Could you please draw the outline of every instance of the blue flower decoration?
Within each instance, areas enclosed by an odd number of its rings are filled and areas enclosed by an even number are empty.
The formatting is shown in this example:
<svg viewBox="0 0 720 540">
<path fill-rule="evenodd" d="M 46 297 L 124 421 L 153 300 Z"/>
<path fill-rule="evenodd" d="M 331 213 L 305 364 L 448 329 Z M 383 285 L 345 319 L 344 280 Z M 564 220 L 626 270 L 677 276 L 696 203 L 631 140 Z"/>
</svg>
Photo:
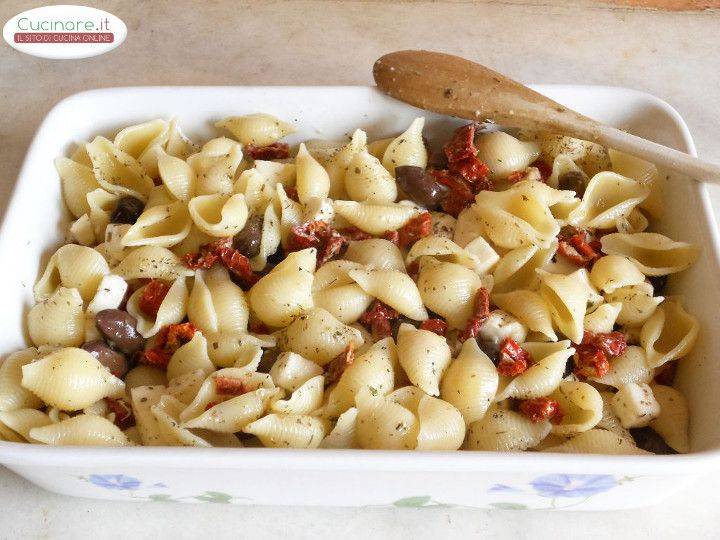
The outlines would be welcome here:
<svg viewBox="0 0 720 540">
<path fill-rule="evenodd" d="M 535 479 L 531 482 L 532 487 L 537 491 L 540 496 L 549 497 L 588 497 L 608 490 L 616 486 L 617 482 L 613 476 L 609 475 L 585 475 L 581 474 L 577 475 L 567 474 L 552 474 L 542 476 Z"/>
<path fill-rule="evenodd" d="M 495 484 L 489 488 L 488 491 L 491 492 L 519 492 L 522 490 L 503 484 Z"/>
<path fill-rule="evenodd" d="M 120 474 L 116 475 L 90 475 L 88 479 L 92 484 L 106 489 L 127 491 L 136 489 L 140 487 L 141 483 L 138 479 Z"/>
</svg>

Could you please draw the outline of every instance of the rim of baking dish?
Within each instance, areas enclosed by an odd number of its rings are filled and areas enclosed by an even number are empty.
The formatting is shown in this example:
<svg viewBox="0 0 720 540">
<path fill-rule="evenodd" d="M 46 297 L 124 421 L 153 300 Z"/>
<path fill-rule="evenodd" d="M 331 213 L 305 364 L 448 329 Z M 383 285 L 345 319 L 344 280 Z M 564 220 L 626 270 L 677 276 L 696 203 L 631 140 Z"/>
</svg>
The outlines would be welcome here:
<svg viewBox="0 0 720 540">
<path fill-rule="evenodd" d="M 462 472 L 466 471 L 511 472 L 613 473 L 618 474 L 635 473 L 660 476 L 688 474 L 720 469 L 720 448 L 685 454 L 669 455 L 619 455 L 533 452 L 457 451 L 404 451 L 349 449 L 212 448 L 139 446 L 127 447 L 69 446 L 52 446 L 0 441 L 0 464 L 28 466 L 74 467 L 91 466 L 150 467 L 188 469 L 250 469 L 391 471 L 401 472 L 430 471 Z M 668 103 L 652 94 L 620 86 L 563 84 L 529 84 L 531 88 L 541 93 L 551 90 L 582 91 L 590 88 L 603 91 L 619 91 L 645 99 L 662 109 L 675 124 L 687 153 L 697 157 L 696 147 L 689 129 L 681 115 Z M 174 89 L 224 89 L 238 86 L 135 86 L 93 89 L 75 93 L 59 101 L 49 112 L 39 127 L 27 152 L 18 176 L 22 178 L 39 143 L 38 136 L 59 110 L 90 95 L 125 91 L 170 91 Z M 699 189 L 704 217 L 713 241 L 716 262 L 720 251 L 720 234 L 711 204 L 707 184 L 699 184 Z M 368 89 L 372 86 L 309 86 L 277 85 L 244 87 L 258 90 L 275 88 L 310 89 Z M 0 226 L 0 236 L 13 209 L 17 193 L 16 182 Z"/>
</svg>

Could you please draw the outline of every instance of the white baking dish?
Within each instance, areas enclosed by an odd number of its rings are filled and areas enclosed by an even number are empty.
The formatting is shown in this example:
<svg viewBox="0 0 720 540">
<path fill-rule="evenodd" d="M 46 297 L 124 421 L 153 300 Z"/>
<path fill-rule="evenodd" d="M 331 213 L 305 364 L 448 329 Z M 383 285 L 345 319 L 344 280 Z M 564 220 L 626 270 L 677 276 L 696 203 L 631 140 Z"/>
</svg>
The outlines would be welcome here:
<svg viewBox="0 0 720 540">
<path fill-rule="evenodd" d="M 528 453 L 507 454 L 470 452 L 443 453 L 257 449 L 133 448 L 60 448 L 0 442 L 0 463 L 42 487 L 63 494 L 93 498 L 296 505 L 370 505 L 423 506 L 446 505 L 505 508 L 546 508 L 594 510 L 645 506 L 664 499 L 702 473 L 720 465 L 720 365 L 712 354 L 720 348 L 720 337 L 716 332 L 720 299 L 717 231 L 705 186 L 670 177 L 667 192 L 667 217 L 657 228 L 675 238 L 696 243 L 704 248 L 703 256 L 691 270 L 672 280 L 673 291 L 683 291 L 688 309 L 701 320 L 703 331 L 693 354 L 681 363 L 677 381 L 690 403 L 692 453 L 684 456 L 599 456 Z M 340 138 L 360 126 L 373 138 L 401 131 L 415 115 L 426 115 L 429 139 L 445 137 L 459 122 L 397 103 L 368 87 L 156 87 L 107 89 L 80 93 L 62 101 L 47 116 L 31 145 L 0 232 L 0 250 L 3 309 L 0 315 L 0 350 L 9 352 L 24 345 L 23 321 L 41 265 L 61 240 L 65 217 L 53 158 L 67 153 L 72 142 L 85 140 L 97 133 L 113 134 L 121 126 L 154 118 L 177 116 L 185 132 L 199 140 L 210 136 L 212 121 L 227 115 L 264 111 L 294 122 L 299 128 L 296 138 Z M 571 86 L 539 86 L 535 89 L 582 113 L 693 154 L 694 146 L 684 121 L 669 105 L 650 95 L 622 88 Z"/>
</svg>

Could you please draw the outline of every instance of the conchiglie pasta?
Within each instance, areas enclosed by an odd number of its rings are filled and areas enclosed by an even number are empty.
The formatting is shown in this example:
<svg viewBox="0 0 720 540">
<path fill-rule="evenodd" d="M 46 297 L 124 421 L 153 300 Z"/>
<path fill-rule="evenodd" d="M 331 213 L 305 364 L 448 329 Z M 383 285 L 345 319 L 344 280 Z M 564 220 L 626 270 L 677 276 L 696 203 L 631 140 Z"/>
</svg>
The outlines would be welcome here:
<svg viewBox="0 0 720 540">
<path fill-rule="evenodd" d="M 417 443 L 419 424 L 414 413 L 401 405 L 381 395 L 372 395 L 368 388 L 363 388 L 356 398 L 358 412 L 355 429 L 355 434 L 362 449 L 382 449 L 391 450 L 414 449 Z"/>
<path fill-rule="evenodd" d="M 538 274 L 541 280 L 540 294 L 545 301 L 549 308 L 554 322 L 562 333 L 575 343 L 580 343 L 583 336 L 583 323 L 587 304 L 589 297 L 589 292 L 578 277 L 578 271 L 570 275 L 552 274 L 538 269 Z"/>
<path fill-rule="evenodd" d="M 342 260 L 337 260 L 324 264 L 316 273 L 313 285 L 313 298 L 315 306 L 326 310 L 340 321 L 347 324 L 354 322 L 364 313 L 373 301 L 373 297 L 366 292 L 348 276 L 347 270 L 360 267 L 358 264 Z"/>
<path fill-rule="evenodd" d="M 183 264 L 178 256 L 166 248 L 148 245 L 134 249 L 111 271 L 127 280 L 134 279 L 153 279 L 174 280 L 180 277 L 192 276 L 195 272 Z"/>
<path fill-rule="evenodd" d="M 536 246 L 516 248 L 503 255 L 493 271 L 494 285 L 494 292 L 502 293 L 520 289 L 534 289 L 540 281 L 536 269 L 543 268 L 553 257 L 557 249 L 557 242 L 552 242 L 549 248 L 540 248 Z"/>
<path fill-rule="evenodd" d="M 405 271 L 405 266 L 402 255 L 398 247 L 393 243 L 384 239 L 375 238 L 371 239 L 350 242 L 347 250 L 344 255 L 344 259 L 370 267 L 388 270 Z"/>
<path fill-rule="evenodd" d="M 158 333 L 160 329 L 171 324 L 181 323 L 187 312 L 188 300 L 188 292 L 185 278 L 178 278 L 173 283 L 162 301 L 154 318 L 145 313 L 140 307 L 140 300 L 146 287 L 136 290 L 127 301 L 127 312 L 137 320 L 137 330 L 143 337 L 148 338 Z"/>
<path fill-rule="evenodd" d="M 348 449 L 359 448 L 359 444 L 356 435 L 356 420 L 358 412 L 357 408 L 352 407 L 339 416 L 335 425 L 327 436 L 323 440 L 320 445 L 320 448 L 342 449 Z"/>
<path fill-rule="evenodd" d="M 382 162 L 383 166 L 393 175 L 397 166 L 417 166 L 424 169 L 427 165 L 428 153 L 422 135 L 425 119 L 420 117 L 413 120 L 413 121 L 406 131 L 399 135 L 389 143 L 384 152 Z"/>
<path fill-rule="evenodd" d="M 410 205 L 398 204 L 382 204 L 363 202 L 336 200 L 334 204 L 335 212 L 354 226 L 363 231 L 375 235 L 381 235 L 386 232 L 398 230 L 419 213 L 418 209 Z"/>
<path fill-rule="evenodd" d="M 218 264 L 209 270 L 196 272 L 193 288 L 188 300 L 187 313 L 189 320 L 198 328 L 207 334 L 222 333 L 241 334 L 246 332 L 249 316 L 249 309 L 244 293 L 241 288 L 233 283 L 226 269 Z"/>
<path fill-rule="evenodd" d="M 85 319 L 83 309 L 83 301 L 77 289 L 70 289 L 60 286 L 49 298 L 32 307 L 28 313 L 27 320 L 28 332 L 33 343 L 37 346 L 78 346 L 83 343 L 85 330 Z"/>
<path fill-rule="evenodd" d="M 650 318 L 655 311 L 658 305 L 662 303 L 665 297 L 660 296 L 653 296 L 653 286 L 649 283 L 643 282 L 636 285 L 621 287 L 615 290 L 611 293 L 605 295 L 605 300 L 609 303 L 615 303 L 622 306 L 615 322 L 618 324 L 633 327 L 641 325 Z"/>
<path fill-rule="evenodd" d="M 648 367 L 645 352 L 642 347 L 634 346 L 628 346 L 626 350 L 621 356 L 614 358 L 610 361 L 610 368 L 608 372 L 601 377 L 591 377 L 590 380 L 603 384 L 617 388 L 630 383 L 648 383 L 653 380 L 654 372 L 653 368 Z"/>
<path fill-rule="evenodd" d="M 417 287 L 415 283 L 407 274 L 394 270 L 368 269 L 354 269 L 348 271 L 348 275 L 367 293 L 393 308 L 402 314 L 414 320 L 426 320 L 428 315 Z"/>
<path fill-rule="evenodd" d="M 599 393 L 593 386 L 582 382 L 567 381 L 561 383 L 558 389 L 549 396 L 557 401 L 563 414 L 562 421 L 552 427 L 553 434 L 564 436 L 571 436 L 592 429 L 602 419 L 603 401 Z"/>
<path fill-rule="evenodd" d="M 112 193 L 122 196 L 129 195 L 145 200 L 149 194 L 154 184 L 152 180 L 145 172 L 139 163 L 131 156 L 116 147 L 108 140 L 102 137 L 97 137 L 91 142 L 86 144 L 86 150 L 92 162 L 93 169 L 98 183 L 102 188 Z"/>
<path fill-rule="evenodd" d="M 469 243 L 465 250 L 447 238 L 434 235 L 429 235 L 419 240 L 413 244 L 406 258 L 406 263 L 409 265 L 421 257 L 426 256 L 431 256 L 438 260 L 450 262 L 466 266 L 480 275 L 485 274 L 500 259 L 494 250 L 487 244 L 487 250 L 483 249 L 480 257 L 471 250 L 478 248 L 477 240 L 484 242 L 481 238 Z"/>
<path fill-rule="evenodd" d="M 348 166 L 344 181 L 345 190 L 350 198 L 354 201 L 380 203 L 392 203 L 396 200 L 398 193 L 397 186 L 393 177 L 377 158 L 365 151 L 362 151 L 354 155 Z"/>
<path fill-rule="evenodd" d="M 33 440 L 47 445 L 70 446 L 109 446 L 118 447 L 132 445 L 124 433 L 110 421 L 100 416 L 81 414 L 56 423 L 30 429 L 29 438 Z"/>
<path fill-rule="evenodd" d="M 650 421 L 649 426 L 662 437 L 669 446 L 680 453 L 687 453 L 690 449 L 688 434 L 689 411 L 685 397 L 677 389 L 663 385 L 652 385 L 653 395 L 660 405 L 660 416 Z"/>
<path fill-rule="evenodd" d="M 424 395 L 420 400 L 417 411 L 419 427 L 416 450 L 429 450 L 450 451 L 459 449 L 464 441 L 466 430 L 465 422 L 461 413 L 451 404 L 443 400 Z"/>
<path fill-rule="evenodd" d="M 196 178 L 196 174 L 192 167 L 182 159 L 168 154 L 164 154 L 159 157 L 158 162 L 159 175 L 165 187 L 169 193 L 178 200 L 184 201 L 188 201 L 194 196 Z"/>
<path fill-rule="evenodd" d="M 633 156 L 612 149 L 608 149 L 609 158 L 613 169 L 617 173 L 635 180 L 641 184 L 650 188 L 650 195 L 639 206 L 645 210 L 653 217 L 658 219 L 662 218 L 664 210 L 662 187 L 658 170 L 654 164 Z"/>
<path fill-rule="evenodd" d="M 463 328 L 466 322 L 471 315 L 476 293 L 483 285 L 479 276 L 471 270 L 461 265 L 445 262 L 441 262 L 429 257 L 424 257 L 421 261 L 417 286 L 423 303 L 431 310 L 445 318 L 450 328 Z"/>
<path fill-rule="evenodd" d="M 259 389 L 229 399 L 211 407 L 196 417 L 185 421 L 181 426 L 190 429 L 200 428 L 223 433 L 236 433 L 262 416 L 273 397 L 277 396 L 280 390 L 276 389 L 259 388 Z"/>
<path fill-rule="evenodd" d="M 399 329 L 397 337 L 397 352 L 400 365 L 403 369 L 412 383 L 424 392 L 432 396 L 439 396 L 439 384 L 444 372 L 451 360 L 451 352 L 445 338 L 427 330 L 415 329 L 411 324 L 402 324 Z"/>
<path fill-rule="evenodd" d="M 341 147 L 326 161 L 325 166 L 330 179 L 330 188 L 328 196 L 334 199 L 344 199 L 347 195 L 345 190 L 344 181 L 345 175 L 351 161 L 356 154 L 366 149 L 367 139 L 366 133 L 358 128 L 353 134 L 351 139 L 348 143 Z"/>
<path fill-rule="evenodd" d="M 679 272 L 691 266 L 698 259 L 699 249 L 695 246 L 689 243 L 673 241 L 669 238 L 657 233 L 650 233 L 643 232 L 634 234 L 615 233 L 606 235 L 601 239 L 602 251 L 607 254 L 624 256 L 631 260 L 645 275 L 656 276 Z"/>
<path fill-rule="evenodd" d="M 207 234 L 216 237 L 224 237 L 233 236 L 240 232 L 245 225 L 248 215 L 248 211 L 244 196 L 240 194 L 228 195 L 216 194 L 195 197 L 188 203 L 188 209 L 193 222 L 198 229 Z"/>
<path fill-rule="evenodd" d="M 95 177 L 92 167 L 72 160 L 67 158 L 57 158 L 55 161 L 55 167 L 60 178 L 63 196 L 66 205 L 75 218 L 77 218 L 90 212 L 90 208 L 87 201 L 87 194 L 100 187 Z"/>
<path fill-rule="evenodd" d="M 598 289 L 606 293 L 610 293 L 621 287 L 636 285 L 645 281 L 645 277 L 631 261 L 626 257 L 615 255 L 601 257 L 594 263 L 590 273 L 590 279 L 593 285 Z"/>
<path fill-rule="evenodd" d="M 503 376 L 500 382 L 500 388 L 495 397 L 496 402 L 510 398 L 521 399 L 531 399 L 545 396 L 556 390 L 561 383 L 565 369 L 567 361 L 573 354 L 575 349 L 569 347 L 570 343 L 566 341 L 555 344 L 535 343 L 523 343 L 523 348 L 528 351 L 533 359 L 532 365 L 525 371 L 512 379 Z"/>
<path fill-rule="evenodd" d="M 210 443 L 185 428 L 179 426 L 179 415 L 185 405 L 172 396 L 168 395 L 163 395 L 156 404 L 151 407 L 151 413 L 156 419 L 159 432 L 165 445 L 172 446 L 211 447 Z"/>
<path fill-rule="evenodd" d="M 199 370 L 207 375 L 215 371 L 215 367 L 209 357 L 207 351 L 207 341 L 201 332 L 195 332 L 191 340 L 178 348 L 173 354 L 167 366 L 167 377 L 170 381 L 187 374 Z"/>
<path fill-rule="evenodd" d="M 35 428 L 47 426 L 53 423 L 46 413 L 34 409 L 26 408 L 12 411 L 0 412 L 0 424 L 3 424 L 29 442 L 39 442 L 30 438 L 30 431 Z"/>
<path fill-rule="evenodd" d="M 35 362 L 23 366 L 22 386 L 39 397 L 48 405 L 69 411 L 80 410 L 105 397 L 116 397 L 124 392 L 125 386 L 121 380 L 113 376 L 93 355 L 81 349 L 73 348 L 63 348 Z"/>
<path fill-rule="evenodd" d="M 34 348 L 29 348 L 10 354 L 0 365 L 0 411 L 4 412 L 27 408 L 34 409 L 39 407 L 42 403 L 40 399 L 34 394 L 22 386 L 22 367 L 34 361 L 38 358 L 38 351 Z"/>
<path fill-rule="evenodd" d="M 278 400 L 273 402 L 270 407 L 271 411 L 278 413 L 302 415 L 308 415 L 319 409 L 323 402 L 324 386 L 324 378 L 321 374 L 308 380 L 295 390 L 289 398 L 285 400 Z"/>
<path fill-rule="evenodd" d="M 640 449 L 630 440 L 622 436 L 603 429 L 590 429 L 590 430 L 582 432 L 558 445 L 549 447 L 543 450 L 547 452 L 564 453 L 593 454 L 616 455 L 644 455 L 650 453 Z"/>
<path fill-rule="evenodd" d="M 322 367 L 316 363 L 294 352 L 284 352 L 279 355 L 270 370 L 270 375 L 276 385 L 288 391 L 293 392 L 299 388 L 307 381 L 317 376 L 322 375 L 323 371 Z"/>
<path fill-rule="evenodd" d="M 281 242 L 281 225 L 280 220 L 275 210 L 272 205 L 268 205 L 262 218 L 262 229 L 258 254 L 251 258 L 250 263 L 252 271 L 262 271 L 267 265 L 268 258 L 277 252 Z"/>
<path fill-rule="evenodd" d="M 534 143 L 521 141 L 503 131 L 492 131 L 478 136 L 476 141 L 477 157 L 489 167 L 492 179 L 504 179 L 512 172 L 525 169 L 541 154 L 538 145 Z"/>
<path fill-rule="evenodd" d="M 296 158 L 296 185 L 299 201 L 303 204 L 314 198 L 324 198 L 328 196 L 330 189 L 330 177 L 326 171 L 308 152 L 304 144 L 301 144 Z"/>
<path fill-rule="evenodd" d="M 558 340 L 553 328 L 551 314 L 547 304 L 543 298 L 537 293 L 529 290 L 518 290 L 510 292 L 491 295 L 495 305 L 514 316 L 531 330 L 542 334 L 548 339 L 552 341 Z"/>
<path fill-rule="evenodd" d="M 647 364 L 651 367 L 658 367 L 667 362 L 684 357 L 690 352 L 696 342 L 699 331 L 699 324 L 696 318 L 686 312 L 678 301 L 666 300 L 645 323 L 642 328 L 640 338 L 641 343 L 647 355 Z"/>
<path fill-rule="evenodd" d="M 612 332 L 619 315 L 622 310 L 622 304 L 618 302 L 604 303 L 595 309 L 593 312 L 586 314 L 583 324 L 585 330 L 596 333 L 607 333 Z"/>
<path fill-rule="evenodd" d="M 618 219 L 628 216 L 633 209 L 648 196 L 650 192 L 649 188 L 633 180 L 611 172 L 601 172 L 594 176 L 588 184 L 581 202 L 568 216 L 568 222 L 574 226 L 606 229 L 613 227 Z"/>
<path fill-rule="evenodd" d="M 102 278 L 110 271 L 107 263 L 100 253 L 91 248 L 72 244 L 67 244 L 58 249 L 50 259 L 40 279 L 34 287 L 34 293 L 36 301 L 42 301 L 53 295 L 60 286 L 77 290 L 85 302 L 89 301 L 93 297 Z"/>
<path fill-rule="evenodd" d="M 233 186 L 233 181 L 243 157 L 241 145 L 230 139 L 221 137 L 210 140 L 202 147 L 201 151 L 188 157 L 187 162 L 192 168 L 196 175 L 195 188 L 195 195 L 203 195 L 215 193 L 231 193 Z"/>
<path fill-rule="evenodd" d="M 269 145 L 294 132 L 295 128 L 290 124 L 268 114 L 262 113 L 255 113 L 242 116 L 231 116 L 215 123 L 215 127 L 227 129 L 241 143 L 247 145 L 264 146 Z"/>
<path fill-rule="evenodd" d="M 469 450 L 500 451 L 523 451 L 538 445 L 551 432 L 551 424 L 547 421 L 533 422 L 523 415 L 513 411 L 493 408 L 480 420 L 469 424 L 465 448 Z"/>
<path fill-rule="evenodd" d="M 190 232 L 192 221 L 187 205 L 181 201 L 155 206 L 144 211 L 135 223 L 123 237 L 122 242 L 124 246 L 131 247 L 149 245 L 164 247 L 170 247 L 181 242 Z"/>
<path fill-rule="evenodd" d="M 313 416 L 290 414 L 270 414 L 251 423 L 243 429 L 244 433 L 255 435 L 265 447 L 280 448 L 318 448 L 326 433 L 326 427 L 324 421 Z"/>
</svg>

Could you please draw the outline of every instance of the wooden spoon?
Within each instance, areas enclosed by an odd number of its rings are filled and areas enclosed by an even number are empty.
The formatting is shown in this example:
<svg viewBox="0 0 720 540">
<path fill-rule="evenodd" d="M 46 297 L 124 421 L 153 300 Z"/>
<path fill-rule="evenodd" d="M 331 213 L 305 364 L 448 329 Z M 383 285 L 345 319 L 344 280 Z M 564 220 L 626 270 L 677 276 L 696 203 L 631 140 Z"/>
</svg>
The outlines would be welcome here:
<svg viewBox="0 0 720 540">
<path fill-rule="evenodd" d="M 502 125 L 563 134 L 590 141 L 630 154 L 704 182 L 720 183 L 720 166 L 698 159 L 687 154 L 638 137 L 588 118 L 480 64 L 449 54 L 419 50 L 408 50 L 390 53 L 375 61 L 373 72 L 377 86 L 390 96 L 420 108 L 451 116 L 478 121 L 490 120 Z"/>
</svg>

